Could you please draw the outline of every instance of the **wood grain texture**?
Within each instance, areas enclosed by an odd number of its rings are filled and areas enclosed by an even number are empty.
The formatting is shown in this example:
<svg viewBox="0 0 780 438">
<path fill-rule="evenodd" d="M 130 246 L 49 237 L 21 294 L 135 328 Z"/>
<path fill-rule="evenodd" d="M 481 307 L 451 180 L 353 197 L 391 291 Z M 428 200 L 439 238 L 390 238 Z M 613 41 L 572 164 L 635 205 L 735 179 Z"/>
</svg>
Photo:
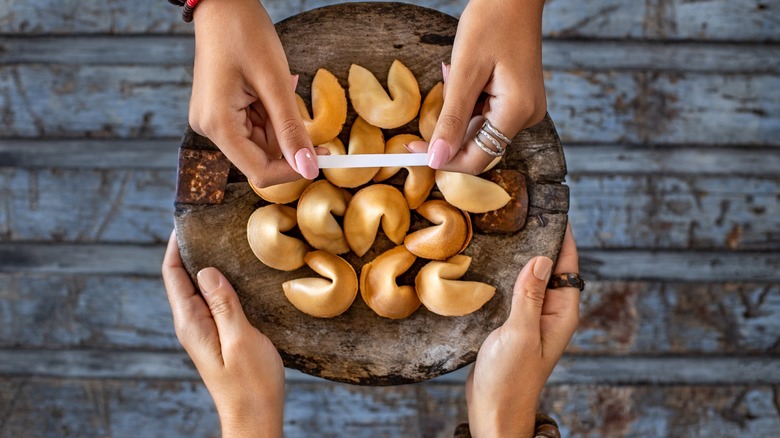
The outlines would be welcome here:
<svg viewBox="0 0 780 438">
<path fill-rule="evenodd" d="M 144 380 L 79 380 L 2 378 L 0 382 L 1 393 L 15 394 L 14 402 L 0 404 L 0 411 L 8 414 L 0 429 L 0 437 L 35 436 L 89 437 L 108 436 L 172 436 L 219 437 L 219 424 L 210 397 L 200 383 Z M 598 436 L 655 438 L 661 436 L 772 436 L 779 426 L 775 396 L 778 387 L 762 385 L 709 387 L 689 386 L 656 387 L 591 385 L 555 385 L 544 390 L 541 407 L 559 423 L 563 436 L 581 437 Z M 313 430 L 323 437 L 349 436 L 360 437 L 390 436 L 417 437 L 451 437 L 456 424 L 466 419 L 463 385 L 434 385 L 430 384 L 385 388 L 365 388 L 335 384 L 296 383 L 288 386 L 284 430 L 287 437 L 310 437 Z"/>
<path fill-rule="evenodd" d="M 191 67 L 129 66 L 111 67 L 20 65 L 16 66 L 0 66 L 0 118 L 5 121 L 0 127 L 0 137 L 62 137 L 77 138 L 179 137 L 187 124 L 186 116 L 192 81 Z"/>
<path fill-rule="evenodd" d="M 720 385 L 733 384 L 780 384 L 780 373 L 776 359 L 756 357 L 631 357 L 625 356 L 609 357 L 563 356 L 548 380 L 549 384 L 669 385 L 674 384 Z M 2 350 L 4 361 L 0 366 L 0 374 L 11 376 L 41 376 L 67 378 L 147 379 L 198 380 L 199 376 L 189 357 L 184 351 L 135 351 L 67 350 L 57 351 L 31 350 Z M 463 383 L 469 372 L 458 370 L 457 378 L 442 379 L 446 381 Z"/>
<path fill-rule="evenodd" d="M 761 251 L 733 251 L 729 252 L 658 250 L 647 251 L 637 250 L 598 250 L 582 249 L 579 254 L 581 271 L 591 280 L 634 280 L 698 282 L 702 281 L 723 282 L 771 282 L 780 280 L 780 253 Z M 165 248 L 161 245 L 93 244 L 2 243 L 0 247 L 0 273 L 28 273 L 114 275 L 135 275 L 147 277 L 157 277 Z M 224 235 L 215 244 L 233 244 L 237 250 L 246 251 L 244 237 Z M 502 273 L 498 281 L 513 282 L 515 273 L 522 268 L 522 256 L 517 255 L 512 263 L 517 271 Z M 545 215 L 548 226 L 563 227 L 557 215 Z M 231 275 L 237 285 L 248 274 Z M 540 254 L 542 249 L 530 248 L 529 253 Z M 217 268 L 225 267 L 222 263 L 214 263 Z M 534 224 L 526 230 L 534 230 L 538 225 Z M 252 264 L 252 270 L 259 266 Z"/>
<path fill-rule="evenodd" d="M 686 175 L 659 177 L 650 174 L 643 176 L 572 176 L 568 182 L 572 192 L 572 210 L 571 219 L 579 244 L 584 247 L 607 248 L 680 248 L 699 249 L 712 248 L 774 250 L 780 245 L 780 223 L 774 219 L 780 212 L 780 186 L 777 177 L 758 178 L 717 176 L 693 177 Z"/>
<path fill-rule="evenodd" d="M 563 437 L 624 437 L 703 436 L 735 437 L 757 435 L 772 435 L 780 425 L 776 386 L 733 386 L 699 387 L 692 386 L 646 387 L 588 385 L 584 386 L 553 386 L 544 390 L 540 408 L 558 421 Z"/>
<path fill-rule="evenodd" d="M 546 77 L 549 111 L 564 142 L 595 143 L 682 144 L 735 145 L 743 144 L 780 146 L 780 123 L 774 115 L 780 113 L 780 101 L 775 90 L 780 90 L 780 76 L 768 74 L 722 74 L 639 72 L 548 71 Z M 0 67 L 0 118 L 7 122 L 0 126 L 0 138 L 21 137 L 97 137 L 132 138 L 177 137 L 184 131 L 191 84 L 190 67 L 134 66 L 14 65 Z M 410 66 L 424 81 L 439 80 L 439 66 Z M 311 78 L 301 69 L 294 72 L 301 74 L 300 87 L 310 87 Z M 344 77 L 348 66 L 333 72 Z M 311 67 L 317 65 L 317 57 L 309 56 Z"/>
<path fill-rule="evenodd" d="M 573 176 L 592 175 L 643 174 L 700 176 L 705 175 L 726 178 L 730 176 L 777 176 L 780 168 L 780 154 L 771 148 L 743 146 L 737 147 L 723 147 L 693 146 L 683 145 L 671 147 L 648 148 L 640 146 L 611 145 L 567 144 L 564 148 L 569 174 Z"/>
<path fill-rule="evenodd" d="M 693 2 L 685 0 L 656 0 L 648 2 L 637 2 L 633 0 L 601 0 L 597 2 L 583 2 L 576 0 L 546 0 L 543 21 L 544 35 L 549 38 L 684 40 L 719 41 L 780 41 L 776 26 L 780 19 L 780 11 L 770 2 L 762 0 L 701 0 Z M 77 0 L 33 0 L 22 2 L 11 0 L 0 0 L 0 33 L 12 34 L 19 33 L 32 35 L 73 33 L 80 34 L 133 34 L 159 33 L 191 34 L 193 27 L 182 22 L 179 9 L 157 0 L 143 2 L 132 7 L 119 3 L 92 2 L 87 5 Z M 278 21 L 308 9 L 345 2 L 343 0 L 267 0 L 262 2 L 274 21 Z M 466 0 L 417 0 L 415 4 L 436 9 L 453 16 L 459 16 L 466 4 Z"/>
<path fill-rule="evenodd" d="M 3 213 L 0 217 L 0 235 L 5 241 L 104 242 L 115 241 L 145 243 L 157 243 L 166 242 L 174 223 L 171 218 L 173 197 L 175 190 L 175 171 L 171 170 L 122 170 L 110 169 L 95 171 L 47 169 L 25 171 L 11 168 L 0 168 L 0 193 L 6 194 L 0 200 Z"/>
<path fill-rule="evenodd" d="M 4 139 L 0 144 L 0 168 L 31 169 L 46 169 L 53 168 L 62 169 L 151 170 L 175 170 L 177 161 L 180 138 L 145 140 L 85 139 L 62 140 L 18 139 Z M 71 174 L 71 178 L 80 178 L 75 174 Z M 154 199 L 151 195 L 148 199 Z"/>
<path fill-rule="evenodd" d="M 630 0 L 600 0 L 596 2 L 581 2 L 573 0 L 546 0 L 542 26 L 547 36 L 557 38 L 650 39 L 679 40 L 750 41 L 776 41 L 780 38 L 775 25 L 780 19 L 780 10 L 769 2 L 759 0 L 745 0 L 737 2 L 726 0 L 656 0 L 641 2 Z"/>
<path fill-rule="evenodd" d="M 773 115 L 780 111 L 780 101 L 773 90 L 780 90 L 780 75 L 724 75 L 605 72 L 561 72 L 553 71 L 546 74 L 546 83 L 549 113 L 554 117 L 563 142 L 579 142 L 659 144 L 676 144 L 695 143 L 713 145 L 726 145 L 743 144 L 748 137 L 754 145 L 776 145 L 780 136 L 780 124 Z"/>
<path fill-rule="evenodd" d="M 0 345 L 4 348 L 42 348 L 61 349 L 65 348 L 142 349 L 160 350 L 181 348 L 173 330 L 172 315 L 163 284 L 160 278 L 145 278 L 132 275 L 119 276 L 115 275 L 98 276 L 90 275 L 12 275 L 0 274 Z"/>
<path fill-rule="evenodd" d="M 680 42 L 673 44 L 658 42 L 593 41 L 545 40 L 543 44 L 542 66 L 548 70 L 579 70 L 600 71 L 621 70 L 728 73 L 772 73 L 780 70 L 780 46 L 776 44 L 748 46 L 743 44 L 703 43 Z M 98 38 L 86 36 L 35 37 L 0 37 L 0 64 L 115 65 L 143 65 L 192 66 L 194 53 L 194 39 L 189 36 L 156 35 L 152 36 L 117 36 L 110 38 Z"/>
<path fill-rule="evenodd" d="M 613 355 L 618 354 L 656 355 L 685 354 L 774 354 L 780 351 L 780 288 L 764 283 L 705 283 L 588 281 L 586 293 L 582 295 L 581 322 L 568 351 L 572 353 Z M 0 348 L 66 349 L 73 348 L 99 349 L 166 350 L 179 348 L 173 329 L 172 318 L 162 282 L 157 278 L 142 278 L 126 275 L 0 274 Z"/>
</svg>

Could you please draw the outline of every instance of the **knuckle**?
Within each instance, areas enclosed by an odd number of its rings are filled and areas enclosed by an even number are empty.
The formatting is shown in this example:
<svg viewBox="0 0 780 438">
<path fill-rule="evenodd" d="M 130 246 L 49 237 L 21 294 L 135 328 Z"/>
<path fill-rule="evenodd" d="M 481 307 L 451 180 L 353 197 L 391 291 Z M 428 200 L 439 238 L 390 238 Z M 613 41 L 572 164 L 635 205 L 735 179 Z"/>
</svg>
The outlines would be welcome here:
<svg viewBox="0 0 780 438">
<path fill-rule="evenodd" d="M 449 112 L 440 116 L 437 123 L 441 130 L 447 133 L 454 133 L 462 129 L 465 124 L 465 119 L 462 115 L 455 112 Z"/>
<path fill-rule="evenodd" d="M 220 295 L 218 295 L 212 299 L 209 304 L 209 310 L 213 316 L 227 316 L 233 313 L 237 304 L 233 300 L 228 297 Z"/>
<path fill-rule="evenodd" d="M 186 350 L 191 345 L 194 333 L 191 326 L 180 321 L 176 321 L 174 324 L 174 331 L 179 341 Z"/>
<path fill-rule="evenodd" d="M 545 290 L 544 286 L 540 285 L 526 285 L 523 290 L 524 296 L 527 301 L 539 307 L 541 307 L 543 304 L 545 296 Z"/>
<path fill-rule="evenodd" d="M 307 136 L 306 131 L 302 123 L 293 118 L 286 118 L 279 123 L 278 130 L 278 139 L 284 139 L 291 142 L 300 142 Z"/>
<path fill-rule="evenodd" d="M 272 185 L 268 179 L 264 176 L 261 174 L 250 177 L 250 179 L 253 185 L 258 188 L 266 188 Z"/>
<path fill-rule="evenodd" d="M 524 121 L 523 128 L 526 128 L 538 124 L 545 117 L 547 110 L 546 98 L 543 92 L 540 96 L 532 96 L 516 100 L 511 111 L 517 115 L 518 119 Z"/>
</svg>

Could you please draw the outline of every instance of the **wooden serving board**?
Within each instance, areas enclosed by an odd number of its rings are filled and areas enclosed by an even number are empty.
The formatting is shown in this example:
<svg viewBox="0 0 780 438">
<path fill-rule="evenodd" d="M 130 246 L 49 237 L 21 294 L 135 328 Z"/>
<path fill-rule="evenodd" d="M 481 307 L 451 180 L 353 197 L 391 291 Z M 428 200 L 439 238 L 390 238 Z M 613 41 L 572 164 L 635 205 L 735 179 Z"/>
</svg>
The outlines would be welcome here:
<svg viewBox="0 0 780 438">
<path fill-rule="evenodd" d="M 350 310 L 333 319 L 318 319 L 300 312 L 287 301 L 280 285 L 290 279 L 317 275 L 307 267 L 288 273 L 266 267 L 253 254 L 246 239 L 246 223 L 253 210 L 267 204 L 254 194 L 244 179 L 209 140 L 187 130 L 181 144 L 175 218 L 176 231 L 185 265 L 193 278 L 199 270 L 212 265 L 222 271 L 235 287 L 249 320 L 273 341 L 287 366 L 326 379 L 365 385 L 388 385 L 417 382 L 438 376 L 472 363 L 484 338 L 507 318 L 516 275 L 532 256 L 545 255 L 557 260 L 567 220 L 569 193 L 563 182 L 566 169 L 562 148 L 550 118 L 516 136 L 499 168 L 520 170 L 525 176 L 529 195 L 529 215 L 523 230 L 513 234 L 485 234 L 477 231 L 465 253 L 474 259 L 464 279 L 486 282 L 497 287 L 496 295 L 480 310 L 464 317 L 441 317 L 422 307 L 404 320 L 390 320 L 377 316 L 358 296 Z M 350 64 L 360 63 L 383 81 L 394 58 L 403 61 L 417 77 L 423 96 L 441 77 L 441 62 L 449 60 L 458 20 L 433 10 L 399 3 L 350 3 L 308 11 L 276 25 L 293 73 L 300 75 L 298 91 L 308 101 L 312 77 L 320 66 L 329 69 L 346 88 Z M 359 271 L 362 265 L 393 245 L 383 237 L 363 259 L 351 254 L 346 257 Z M 418 132 L 416 119 L 407 126 L 385 133 L 387 137 L 400 132 Z M 351 110 L 341 138 L 345 143 L 355 113 Z M 419 220 L 413 223 L 413 228 L 422 226 Z M 402 281 L 414 280 L 408 274 Z"/>
</svg>

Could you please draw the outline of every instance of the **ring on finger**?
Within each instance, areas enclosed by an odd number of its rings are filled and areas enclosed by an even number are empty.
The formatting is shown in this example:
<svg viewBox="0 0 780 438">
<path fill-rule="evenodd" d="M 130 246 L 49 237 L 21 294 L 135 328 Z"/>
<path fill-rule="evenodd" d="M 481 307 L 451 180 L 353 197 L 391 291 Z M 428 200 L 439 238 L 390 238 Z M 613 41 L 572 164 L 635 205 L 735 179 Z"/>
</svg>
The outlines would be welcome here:
<svg viewBox="0 0 780 438">
<path fill-rule="evenodd" d="M 503 134 L 497 129 L 486 119 L 485 121 L 474 137 L 474 141 L 481 150 L 493 157 L 499 157 L 504 155 L 507 147 L 511 140 Z M 493 145 L 493 148 L 488 147 L 483 140 L 483 138 Z"/>
<path fill-rule="evenodd" d="M 552 274 L 548 283 L 547 288 L 553 289 L 567 287 L 573 287 L 579 289 L 580 291 L 584 290 L 585 286 L 585 282 L 578 273 L 563 273 L 559 274 Z"/>
</svg>

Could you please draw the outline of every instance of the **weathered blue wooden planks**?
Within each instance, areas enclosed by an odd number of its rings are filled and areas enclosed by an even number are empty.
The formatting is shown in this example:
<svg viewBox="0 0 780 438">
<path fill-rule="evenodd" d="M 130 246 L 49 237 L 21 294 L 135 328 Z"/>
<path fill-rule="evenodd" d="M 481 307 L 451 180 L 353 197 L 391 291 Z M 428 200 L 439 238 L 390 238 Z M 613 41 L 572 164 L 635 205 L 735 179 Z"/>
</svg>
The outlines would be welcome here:
<svg viewBox="0 0 780 438">
<path fill-rule="evenodd" d="M 9 416 L 1 433 L 3 437 L 26 436 L 136 436 L 155 437 L 172 436 L 219 437 L 219 425 L 208 394 L 202 385 L 191 382 L 166 382 L 143 380 L 90 380 L 64 381 L 44 378 L 28 379 L 0 379 L 0 394 L 14 394 L 18 403 L 0 405 Z M 593 385 L 562 385 L 548 388 L 544 393 L 542 408 L 560 420 L 563 436 L 625 436 L 653 438 L 683 433 L 693 436 L 738 436 L 743 433 L 770 437 L 780 426 L 773 411 L 773 388 L 769 386 L 728 386 L 717 388 L 694 386 L 647 387 Z M 288 384 L 287 408 L 285 412 L 285 437 L 309 437 L 314 429 L 321 436 L 403 436 L 450 437 L 456 424 L 466 419 L 462 385 L 423 385 L 392 388 L 361 388 L 321 382 Z"/>
<path fill-rule="evenodd" d="M 544 20 L 544 59 L 550 112 L 565 143 L 571 191 L 571 216 L 589 286 L 583 295 L 580 328 L 545 393 L 541 408 L 557 418 L 565 436 L 772 436 L 779 428 L 777 359 L 780 331 L 780 290 L 776 286 L 780 269 L 780 152 L 780 6 L 765 0 L 602 0 L 596 1 L 546 0 Z M 192 27 L 179 21 L 179 11 L 162 0 L 129 3 L 38 0 L 0 2 L 0 436 L 218 436 L 218 423 L 211 401 L 176 340 L 158 269 L 164 243 L 170 231 L 176 148 L 185 124 L 191 81 Z M 361 388 L 337 385 L 288 372 L 287 436 L 447 436 L 465 417 L 464 370 L 432 383 L 396 388 Z M 274 20 L 337 0 L 267 1 L 265 5 Z M 458 15 L 466 0 L 429 0 L 416 3 Z"/>
<path fill-rule="evenodd" d="M 672 71 L 726 73 L 772 73 L 780 70 L 780 44 L 749 45 L 729 43 L 678 42 L 673 44 L 655 41 L 590 41 L 585 44 L 581 41 L 548 39 L 543 42 L 543 66 L 549 70 L 585 70 L 602 71 L 621 70 L 644 71 Z M 137 35 L 106 38 L 81 35 L 77 36 L 37 37 L 0 36 L 0 64 L 112 65 L 143 65 L 188 66 L 192 65 L 194 53 L 194 39 L 190 36 Z"/>
<path fill-rule="evenodd" d="M 581 324 L 568 351 L 572 353 L 649 355 L 656 354 L 750 354 L 775 353 L 780 335 L 780 289 L 773 284 L 745 282 L 693 284 L 674 282 L 589 281 L 581 310 Z M 0 317 L 4 323 L 0 327 L 0 349 L 19 347 L 58 350 L 72 348 L 101 349 L 159 350 L 178 349 L 165 291 L 159 279 L 126 275 L 0 274 Z"/>
<path fill-rule="evenodd" d="M 735 41 L 780 41 L 780 35 L 777 30 L 780 12 L 772 2 L 759 0 L 701 0 L 693 2 L 684 0 L 667 0 L 648 2 L 638 2 L 634 0 L 602 0 L 590 2 L 567 0 L 546 0 L 543 28 L 546 36 L 556 38 L 694 40 Z M 46 34 L 91 33 L 105 34 L 150 33 L 192 33 L 192 27 L 179 20 L 179 11 L 162 1 L 147 1 L 132 5 L 119 2 L 84 2 L 76 0 L 36 0 L 21 2 L 13 0 L 0 0 L 0 33 Z M 263 2 L 274 22 L 308 9 L 344 2 L 343 0 L 267 0 Z M 457 17 L 467 2 L 463 0 L 420 0 L 412 3 L 440 10 Z"/>
<path fill-rule="evenodd" d="M 780 90 L 780 76 L 764 74 L 741 74 L 715 75 L 688 73 L 576 72 L 551 71 L 547 75 L 549 111 L 564 142 L 619 142 L 659 144 L 701 144 L 732 145 L 744 143 L 747 137 L 755 145 L 780 145 L 780 123 L 774 115 L 780 113 L 780 101 L 775 90 Z M 0 137 L 108 137 L 129 138 L 172 137 L 181 135 L 185 126 L 191 83 L 191 70 L 187 67 L 128 66 L 20 65 L 11 67 L 0 66 L 0 110 L 8 122 L 0 127 Z"/>
</svg>

